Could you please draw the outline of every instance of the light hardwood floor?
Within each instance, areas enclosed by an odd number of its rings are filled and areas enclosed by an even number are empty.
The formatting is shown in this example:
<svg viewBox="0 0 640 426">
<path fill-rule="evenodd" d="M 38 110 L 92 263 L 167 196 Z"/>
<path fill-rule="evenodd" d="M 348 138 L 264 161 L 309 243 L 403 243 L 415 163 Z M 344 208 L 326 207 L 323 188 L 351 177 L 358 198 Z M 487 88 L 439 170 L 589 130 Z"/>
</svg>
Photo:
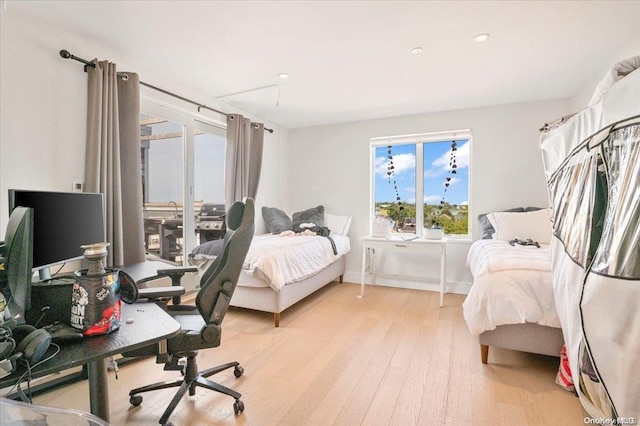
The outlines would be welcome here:
<svg viewBox="0 0 640 426">
<path fill-rule="evenodd" d="M 202 351 L 198 356 L 200 369 L 234 360 L 240 361 L 246 373 L 236 380 L 231 369 L 212 378 L 241 392 L 246 409 L 242 415 L 234 416 L 232 398 L 199 389 L 194 397 L 185 396 L 170 419 L 176 426 L 229 424 L 250 425 L 555 425 L 583 425 L 583 415 L 578 399 L 554 383 L 559 359 L 491 348 L 488 365 L 481 365 L 479 345 L 469 333 L 462 315 L 463 295 L 445 295 L 445 308 L 438 307 L 438 293 L 380 287 L 370 288 L 363 299 L 356 299 L 358 285 L 333 283 L 283 313 L 280 328 L 274 328 L 272 314 L 231 308 L 224 321 L 221 347 Z M 132 409 L 127 392 L 134 387 L 177 377 L 178 371 L 166 372 L 150 358 L 120 367 L 117 381 L 111 372 L 109 384 L 112 425 L 155 425 L 175 390 L 166 390 L 147 393 L 141 406 Z M 84 381 L 37 397 L 34 403 L 88 410 L 88 384 Z"/>
</svg>

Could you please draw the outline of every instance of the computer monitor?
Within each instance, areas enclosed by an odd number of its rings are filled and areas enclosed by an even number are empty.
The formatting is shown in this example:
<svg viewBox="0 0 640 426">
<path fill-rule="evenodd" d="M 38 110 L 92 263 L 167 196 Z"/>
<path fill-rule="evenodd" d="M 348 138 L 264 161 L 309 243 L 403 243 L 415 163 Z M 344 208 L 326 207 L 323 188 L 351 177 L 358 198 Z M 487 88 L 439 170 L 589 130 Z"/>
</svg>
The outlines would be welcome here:
<svg viewBox="0 0 640 426">
<path fill-rule="evenodd" d="M 33 209 L 18 207 L 11 213 L 5 234 L 5 241 L 0 244 L 0 261 L 3 265 L 3 270 L 0 271 L 0 289 L 6 303 L 2 320 L 13 318 L 19 323 L 23 323 L 26 311 L 30 310 L 32 275 Z"/>
<path fill-rule="evenodd" d="M 103 199 L 102 193 L 77 193 L 23 190 L 9 189 L 9 207 L 10 213 L 18 206 L 33 208 L 33 270 L 39 272 L 40 280 L 50 279 L 50 267 L 82 258 L 84 250 L 80 246 L 105 241 L 105 233 Z"/>
</svg>

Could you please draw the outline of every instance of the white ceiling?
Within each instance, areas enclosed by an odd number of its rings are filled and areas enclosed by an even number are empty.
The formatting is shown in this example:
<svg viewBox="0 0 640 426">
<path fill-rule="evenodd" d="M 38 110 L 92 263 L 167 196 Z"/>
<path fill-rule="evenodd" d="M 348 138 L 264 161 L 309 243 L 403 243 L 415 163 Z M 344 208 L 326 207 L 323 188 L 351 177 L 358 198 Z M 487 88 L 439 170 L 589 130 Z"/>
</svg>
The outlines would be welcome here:
<svg viewBox="0 0 640 426">
<path fill-rule="evenodd" d="M 330 1 L 11 1 L 7 1 L 7 13 L 13 9 L 62 26 L 131 58 L 136 58 L 170 78 L 182 81 L 208 98 L 274 84 L 278 86 L 224 98 L 225 102 L 233 103 L 269 121 L 290 128 L 482 106 L 572 97 L 594 75 L 610 67 L 618 51 L 640 36 L 640 1 Z M 488 31 L 492 37 L 484 43 L 474 42 L 474 35 Z M 76 46 L 61 46 L 82 57 Z M 409 53 L 416 45 L 425 49 L 421 54 Z M 282 71 L 291 74 L 287 81 L 277 77 Z M 101 57 L 101 52 L 91 52 L 92 57 Z"/>
</svg>

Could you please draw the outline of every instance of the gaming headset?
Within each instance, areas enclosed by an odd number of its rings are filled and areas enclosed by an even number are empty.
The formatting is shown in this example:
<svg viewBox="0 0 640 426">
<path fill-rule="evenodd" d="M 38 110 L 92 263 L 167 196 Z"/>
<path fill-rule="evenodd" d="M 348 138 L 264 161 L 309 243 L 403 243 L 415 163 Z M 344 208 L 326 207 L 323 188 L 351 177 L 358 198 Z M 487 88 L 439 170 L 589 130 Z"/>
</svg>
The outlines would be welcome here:
<svg viewBox="0 0 640 426">
<path fill-rule="evenodd" d="M 0 361 L 2 364 L 3 370 L 9 373 L 15 370 L 19 361 L 28 363 L 32 365 L 36 363 L 42 359 L 50 345 L 52 337 L 45 329 L 37 329 L 33 326 L 25 324 L 17 325 L 14 319 L 0 324 Z M 5 361 L 10 361 L 10 366 L 6 365 Z"/>
</svg>

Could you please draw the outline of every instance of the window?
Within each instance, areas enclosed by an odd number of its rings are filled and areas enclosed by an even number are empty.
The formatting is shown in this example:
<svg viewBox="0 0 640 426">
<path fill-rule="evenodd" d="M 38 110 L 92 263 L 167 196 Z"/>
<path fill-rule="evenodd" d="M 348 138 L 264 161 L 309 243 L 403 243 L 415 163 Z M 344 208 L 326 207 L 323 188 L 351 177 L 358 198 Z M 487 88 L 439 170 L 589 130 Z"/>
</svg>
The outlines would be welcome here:
<svg viewBox="0 0 640 426">
<path fill-rule="evenodd" d="M 470 131 L 447 132 L 379 138 L 371 139 L 372 218 L 379 217 L 389 217 L 393 222 L 392 232 L 411 234 L 422 237 L 424 228 L 442 228 L 444 233 L 451 237 L 468 237 L 471 233 L 469 227 L 469 166 L 471 138 Z"/>
<path fill-rule="evenodd" d="M 226 130 L 223 124 L 198 115 L 146 101 L 142 103 L 140 120 L 143 193 L 143 210 L 145 230 L 145 247 L 147 252 L 179 264 L 185 264 L 185 255 L 201 242 L 219 238 L 223 232 L 199 228 L 198 214 L 204 204 L 224 205 L 224 170 L 226 143 Z"/>
</svg>

